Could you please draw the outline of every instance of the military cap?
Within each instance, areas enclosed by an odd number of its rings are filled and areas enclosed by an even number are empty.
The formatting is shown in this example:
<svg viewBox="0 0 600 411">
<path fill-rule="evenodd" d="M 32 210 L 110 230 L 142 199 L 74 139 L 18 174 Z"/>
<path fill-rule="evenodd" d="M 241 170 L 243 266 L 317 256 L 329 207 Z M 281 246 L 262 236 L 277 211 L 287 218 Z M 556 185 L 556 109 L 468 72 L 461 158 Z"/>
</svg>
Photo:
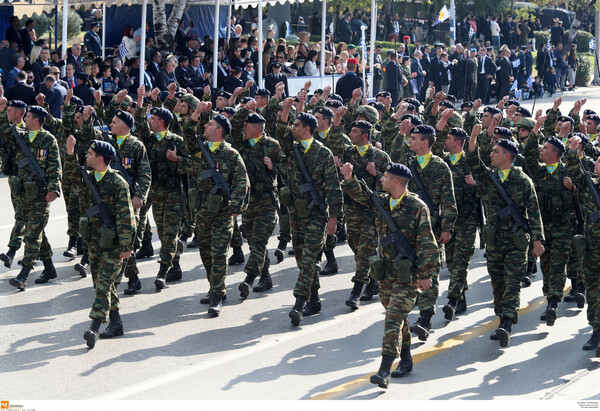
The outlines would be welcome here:
<svg viewBox="0 0 600 411">
<path fill-rule="evenodd" d="M 549 143 L 555 147 L 558 151 L 560 156 L 564 155 L 565 147 L 564 145 L 560 139 L 554 136 L 550 136 L 545 139 L 545 143 Z"/>
<path fill-rule="evenodd" d="M 271 95 L 270 91 L 264 88 L 261 88 L 256 90 L 255 95 L 262 96 L 267 96 L 267 97 L 271 96 Z"/>
<path fill-rule="evenodd" d="M 551 110 L 552 112 L 552 108 L 550 108 L 546 110 L 545 113 L 548 114 Z M 559 117 L 560 116 L 562 115 L 560 110 L 557 111 Z"/>
<path fill-rule="evenodd" d="M 483 112 L 485 113 L 489 113 L 492 115 L 498 114 L 501 113 L 501 110 L 496 107 L 490 106 L 488 106 L 484 108 Z"/>
<path fill-rule="evenodd" d="M 213 117 L 213 119 L 222 127 L 223 131 L 223 136 L 226 136 L 230 134 L 231 130 L 231 125 L 228 119 L 225 117 L 219 114 L 218 114 Z"/>
<path fill-rule="evenodd" d="M 341 101 L 335 100 L 327 100 L 325 104 L 326 107 L 334 108 L 338 108 L 343 106 L 343 104 Z"/>
<path fill-rule="evenodd" d="M 513 133 L 512 132 L 509 128 L 503 127 L 496 127 L 494 130 L 494 134 L 505 138 L 511 138 L 513 137 Z"/>
<path fill-rule="evenodd" d="M 316 89 L 313 94 L 321 94 L 323 93 L 323 89 L 319 89 L 321 88 L 317 89 Z"/>
<path fill-rule="evenodd" d="M 453 95 L 447 95 L 445 99 L 443 100 L 451 102 L 454 104 L 457 102 L 457 98 Z"/>
<path fill-rule="evenodd" d="M 405 62 L 410 60 L 410 57 L 408 56 L 403 56 L 402 58 L 402 62 Z"/>
<path fill-rule="evenodd" d="M 368 105 L 361 105 L 355 110 L 355 114 L 364 116 L 368 121 L 374 124 L 375 123 L 379 120 L 379 114 L 377 110 L 375 108 Z"/>
<path fill-rule="evenodd" d="M 491 46 L 489 46 L 487 47 L 486 48 L 487 51 L 492 51 L 493 49 L 493 47 Z"/>
<path fill-rule="evenodd" d="M 448 133 L 448 134 L 459 138 L 463 140 L 464 140 L 467 138 L 467 134 L 465 130 L 461 128 L 455 127 L 453 129 L 452 127 Z"/>
<path fill-rule="evenodd" d="M 416 109 L 416 107 L 412 104 L 408 104 L 407 107 L 407 111 L 415 111 Z"/>
<path fill-rule="evenodd" d="M 422 105 L 421 104 L 417 99 L 413 98 L 405 98 L 404 101 L 408 103 L 413 105 L 418 108 Z"/>
<path fill-rule="evenodd" d="M 506 139 L 501 139 L 496 142 L 496 146 L 497 145 L 515 155 L 515 156 L 519 154 L 519 150 L 517 146 L 513 141 Z"/>
<path fill-rule="evenodd" d="M 71 103 L 72 104 L 80 106 L 85 104 L 84 103 L 80 98 L 76 96 L 72 96 L 70 101 Z"/>
<path fill-rule="evenodd" d="M 272 67 L 273 68 L 281 69 L 284 66 L 279 62 L 277 62 L 273 64 Z"/>
<path fill-rule="evenodd" d="M 581 141 L 581 144 L 584 146 L 588 144 L 589 143 L 589 139 L 585 134 L 578 132 L 574 132 L 576 133 L 570 133 L 569 135 L 569 139 L 575 136 L 580 137 Z"/>
<path fill-rule="evenodd" d="M 100 140 L 93 140 L 90 145 L 90 148 L 96 153 L 108 159 L 114 158 L 116 154 L 114 147 L 110 143 Z"/>
<path fill-rule="evenodd" d="M 343 103 L 343 101 L 342 97 L 338 94 L 333 93 L 334 94 L 330 94 L 328 97 L 329 100 L 337 100 Z"/>
<path fill-rule="evenodd" d="M 390 162 L 386 164 L 385 168 L 385 172 L 387 172 L 396 176 L 405 178 L 410 179 L 412 178 L 412 174 L 409 168 L 401 163 L 396 163 Z"/>
<path fill-rule="evenodd" d="M 226 113 L 232 115 L 232 116 L 235 115 L 236 112 L 234 108 L 230 107 L 226 107 L 220 110 L 220 112 L 221 114 Z"/>
<path fill-rule="evenodd" d="M 83 113 L 85 109 L 85 106 L 83 105 L 77 105 L 75 112 L 78 113 L 84 114 Z M 90 114 L 94 117 L 96 117 L 96 113 L 94 109 L 92 107 L 92 114 Z"/>
<path fill-rule="evenodd" d="M 526 108 L 522 106 L 518 106 L 520 107 L 517 107 L 516 112 L 521 114 L 524 117 L 531 117 L 531 112 Z"/>
<path fill-rule="evenodd" d="M 477 51 L 477 48 L 471 48 L 470 51 L 470 53 L 477 53 L 478 49 Z"/>
<path fill-rule="evenodd" d="M 95 21 L 91 23 L 91 27 L 93 28 L 94 27 L 100 27 L 100 22 Z"/>
<path fill-rule="evenodd" d="M 124 122 L 130 129 L 133 128 L 134 124 L 134 119 L 132 115 L 128 112 L 120 109 L 115 112 L 114 116 L 118 118 Z"/>
<path fill-rule="evenodd" d="M 231 68 L 232 72 L 241 73 L 243 70 L 243 68 L 239 66 L 235 66 Z"/>
<path fill-rule="evenodd" d="M 376 97 L 391 97 L 391 93 L 387 91 L 383 91 L 378 93 L 377 92 Z"/>
<path fill-rule="evenodd" d="M 305 126 L 309 126 L 312 129 L 316 129 L 317 125 L 318 127 L 318 122 L 316 118 L 311 114 L 307 113 L 300 113 L 297 115 L 297 119 L 301 121 Z"/>
<path fill-rule="evenodd" d="M 320 106 L 315 109 L 315 113 L 318 113 L 328 118 L 333 118 L 334 116 L 334 111 L 326 107 Z"/>
<path fill-rule="evenodd" d="M 230 99 L 232 95 L 226 91 L 222 90 L 221 90 L 217 92 L 216 97 L 222 97 L 228 100 Z"/>
<path fill-rule="evenodd" d="M 183 91 L 178 91 L 176 92 L 175 92 L 174 96 L 176 97 L 174 98 L 178 98 L 180 99 L 184 97 L 187 93 Z"/>
<path fill-rule="evenodd" d="M 379 111 L 383 111 L 385 108 L 385 107 L 382 103 L 378 102 L 372 102 L 367 104 L 372 107 Z"/>
<path fill-rule="evenodd" d="M 557 118 L 557 123 L 558 121 L 565 122 L 570 122 L 572 126 L 573 124 L 574 126 L 575 122 L 570 116 L 566 116 L 562 115 Z"/>
<path fill-rule="evenodd" d="M 194 96 L 191 94 L 187 93 L 181 98 L 181 102 L 185 102 L 188 106 L 191 112 L 195 111 L 200 101 Z"/>
<path fill-rule="evenodd" d="M 265 123 L 266 121 L 264 117 L 259 114 L 255 113 L 250 113 L 246 121 L 246 123 L 254 124 L 258 124 Z"/>
<path fill-rule="evenodd" d="M 590 109 L 585 109 L 587 110 L 584 110 L 583 114 L 586 115 L 596 114 L 596 112 Z"/>
<path fill-rule="evenodd" d="M 351 127 L 356 127 L 367 133 L 371 131 L 372 127 L 372 125 L 370 122 L 363 120 L 353 121 Z"/>
<path fill-rule="evenodd" d="M 164 120 L 167 125 L 173 120 L 173 116 L 171 112 L 168 110 L 164 108 L 160 107 L 154 107 L 150 110 L 150 114 L 158 117 Z"/>
<path fill-rule="evenodd" d="M 536 123 L 530 118 L 528 117 L 522 117 L 517 121 L 516 125 L 518 128 L 522 128 L 526 129 L 530 131 L 534 128 Z"/>
<path fill-rule="evenodd" d="M 453 103 L 449 101 L 441 101 L 439 104 L 440 106 L 445 107 L 451 109 L 455 109 L 455 107 Z"/>
<path fill-rule="evenodd" d="M 356 46 L 353 44 L 348 44 L 347 47 L 347 49 L 356 49 Z"/>
<path fill-rule="evenodd" d="M 7 102 L 7 107 L 13 107 L 19 109 L 26 110 L 27 108 L 27 104 L 21 100 L 11 100 Z"/>
<path fill-rule="evenodd" d="M 401 119 L 401 121 L 408 120 L 406 119 L 410 120 L 413 125 L 416 126 L 423 124 L 421 119 L 417 116 L 412 114 L 404 114 Z"/>
<path fill-rule="evenodd" d="M 83 80 L 85 82 L 89 80 L 89 74 L 88 74 L 84 72 L 80 72 L 76 74 L 76 76 L 77 78 Z"/>
<path fill-rule="evenodd" d="M 122 110 L 126 110 L 129 108 L 130 104 L 133 100 L 131 97 L 132 96 L 127 95 L 120 104 L 119 106 Z M 116 95 L 115 95 L 112 100 L 113 102 L 116 98 Z"/>
<path fill-rule="evenodd" d="M 434 127 L 425 124 L 421 124 L 416 126 L 411 129 L 411 134 L 418 134 L 431 135 L 435 136 L 436 134 Z"/>
<path fill-rule="evenodd" d="M 474 103 L 470 101 L 466 101 L 468 102 L 463 102 L 461 105 L 461 111 L 465 109 L 466 108 L 470 109 L 469 110 L 473 108 Z"/>
<path fill-rule="evenodd" d="M 588 115 L 587 119 L 588 119 L 595 122 L 596 123 L 600 123 L 600 115 L 599 117 L 596 113 Z"/>
<path fill-rule="evenodd" d="M 455 127 L 462 128 L 463 126 L 463 122 L 462 118 L 459 113 L 455 112 L 453 112 L 447 122 L 451 127 Z"/>
<path fill-rule="evenodd" d="M 513 99 L 509 99 L 506 103 L 506 107 L 513 105 L 517 106 L 518 107 L 520 106 L 520 102 L 517 100 Z"/>
<path fill-rule="evenodd" d="M 527 50 L 528 49 L 528 45 L 521 45 L 521 50 Z"/>
<path fill-rule="evenodd" d="M 251 97 L 247 96 L 246 97 L 242 97 L 240 100 L 240 104 L 244 105 L 249 102 L 255 100 Z"/>
<path fill-rule="evenodd" d="M 294 96 L 293 99 L 294 103 L 298 103 L 300 101 L 298 97 L 299 96 Z"/>
<path fill-rule="evenodd" d="M 45 120 L 45 119 L 48 115 L 48 112 L 43 108 L 39 106 L 35 105 L 28 107 L 27 112 L 32 114 Z"/>
</svg>

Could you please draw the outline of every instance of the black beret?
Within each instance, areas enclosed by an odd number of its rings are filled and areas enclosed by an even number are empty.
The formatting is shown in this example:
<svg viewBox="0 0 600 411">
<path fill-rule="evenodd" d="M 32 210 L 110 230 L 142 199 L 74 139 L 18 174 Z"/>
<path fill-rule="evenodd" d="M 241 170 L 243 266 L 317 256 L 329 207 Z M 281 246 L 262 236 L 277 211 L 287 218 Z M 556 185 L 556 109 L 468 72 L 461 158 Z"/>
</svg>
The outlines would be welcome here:
<svg viewBox="0 0 600 411">
<path fill-rule="evenodd" d="M 519 154 L 519 150 L 516 144 L 510 140 L 506 139 L 501 139 L 496 142 L 496 146 L 497 145 L 506 150 L 514 154 L 515 156 Z"/>
<path fill-rule="evenodd" d="M 154 107 L 150 110 L 150 114 L 158 117 L 163 119 L 167 125 L 173 120 L 173 116 L 171 112 L 168 110 L 164 108 L 160 107 Z"/>
<path fill-rule="evenodd" d="M 517 100 L 513 99 L 509 99 L 506 103 L 506 107 L 513 105 L 517 106 L 518 107 L 520 106 L 520 102 Z"/>
<path fill-rule="evenodd" d="M 449 101 L 441 101 L 439 105 L 443 107 L 444 107 L 451 109 L 455 109 L 455 107 L 453 103 Z"/>
<path fill-rule="evenodd" d="M 222 90 L 218 92 L 217 91 L 216 97 L 223 97 L 227 99 L 230 99 L 232 95 L 229 93 L 223 90 Z"/>
<path fill-rule="evenodd" d="M 277 62 L 273 64 L 272 67 L 275 68 L 281 69 L 284 66 L 279 62 Z"/>
<path fill-rule="evenodd" d="M 494 134 L 503 137 L 507 138 L 511 138 L 513 137 L 513 133 L 512 132 L 509 128 L 503 127 L 496 127 L 494 130 Z"/>
<path fill-rule="evenodd" d="M 567 121 L 571 123 L 572 126 L 573 124 L 574 126 L 575 122 L 570 116 L 564 116 L 562 115 L 557 118 L 557 122 L 559 121 L 563 122 L 567 122 Z"/>
<path fill-rule="evenodd" d="M 465 102 L 464 101 L 461 105 L 461 110 L 464 110 L 466 108 L 472 109 L 474 104 L 473 102 L 469 101 Z"/>
<path fill-rule="evenodd" d="M 264 88 L 261 88 L 256 90 L 255 95 L 262 96 L 271 96 L 271 95 L 270 91 Z"/>
<path fill-rule="evenodd" d="M 464 140 L 467 138 L 467 134 L 465 130 L 461 128 L 454 127 L 453 129 L 452 127 L 448 133 L 448 134 L 459 138 Z"/>
<path fill-rule="evenodd" d="M 220 110 L 221 115 L 223 113 L 227 113 L 233 116 L 236 112 L 234 108 L 230 107 L 226 107 Z"/>
<path fill-rule="evenodd" d="M 255 100 L 251 97 L 247 96 L 246 97 L 242 97 L 240 101 L 240 104 L 244 105 L 249 102 Z"/>
<path fill-rule="evenodd" d="M 320 106 L 315 109 L 315 113 L 319 113 L 325 117 L 329 118 L 333 118 L 334 117 L 334 113 L 331 109 L 321 106 Z"/>
<path fill-rule="evenodd" d="M 316 118 L 311 114 L 307 113 L 299 113 L 297 117 L 297 119 L 301 121 L 305 126 L 309 126 L 310 128 L 314 129 L 318 126 L 318 122 Z"/>
<path fill-rule="evenodd" d="M 266 121 L 264 117 L 259 114 L 255 113 L 250 113 L 246 121 L 247 123 L 254 124 L 258 124 L 265 123 Z"/>
<path fill-rule="evenodd" d="M 231 125 L 228 119 L 222 115 L 218 114 L 213 117 L 214 120 L 223 128 L 224 132 L 223 131 L 223 136 L 229 135 L 231 131 Z"/>
<path fill-rule="evenodd" d="M 326 107 L 334 108 L 338 108 L 343 106 L 343 104 L 341 101 L 335 100 L 327 100 L 325 104 Z"/>
<path fill-rule="evenodd" d="M 27 108 L 27 104 L 21 100 L 11 100 L 7 103 L 7 107 L 12 107 L 24 110 L 28 109 Z"/>
<path fill-rule="evenodd" d="M 384 91 L 377 93 L 376 97 L 391 97 L 391 93 L 387 91 Z"/>
<path fill-rule="evenodd" d="M 372 102 L 367 104 L 373 107 L 379 111 L 383 111 L 385 108 L 385 107 L 382 103 L 378 102 Z"/>
<path fill-rule="evenodd" d="M 343 101 L 342 97 L 338 94 L 337 94 L 333 93 L 335 94 L 330 94 L 328 98 L 330 100 L 337 100 L 343 103 Z"/>
<path fill-rule="evenodd" d="M 488 106 L 484 108 L 483 112 L 485 113 L 489 113 L 493 115 L 501 113 L 501 110 L 496 107 L 490 106 Z"/>
<path fill-rule="evenodd" d="M 590 109 L 585 109 L 587 110 L 584 110 L 583 114 L 586 115 L 596 114 L 596 112 Z"/>
<path fill-rule="evenodd" d="M 436 134 L 434 127 L 425 124 L 421 124 L 416 126 L 411 129 L 411 134 L 418 134 L 431 135 L 435 136 Z"/>
<path fill-rule="evenodd" d="M 596 113 L 588 115 L 587 119 L 594 121 L 596 123 L 600 123 L 600 115 L 599 117 Z"/>
<path fill-rule="evenodd" d="M 182 91 L 177 91 L 177 93 L 176 91 L 174 95 L 175 97 L 176 98 L 183 98 L 181 97 L 185 96 L 186 92 Z"/>
<path fill-rule="evenodd" d="M 76 96 L 72 96 L 70 101 L 72 105 L 73 104 L 80 106 L 84 105 L 84 103 L 80 98 Z"/>
<path fill-rule="evenodd" d="M 114 147 L 109 143 L 105 141 L 99 140 L 93 140 L 90 145 L 90 148 L 99 155 L 100 155 L 108 159 L 114 158 L 116 154 Z"/>
<path fill-rule="evenodd" d="M 569 139 L 570 138 L 574 136 L 577 136 L 581 138 L 581 144 L 584 146 L 588 144 L 589 143 L 589 139 L 585 134 L 578 132 L 574 133 L 570 133 L 569 135 Z"/>
<path fill-rule="evenodd" d="M 299 96 L 294 96 L 293 99 L 294 103 L 298 103 L 300 101 L 298 97 Z"/>
<path fill-rule="evenodd" d="M 453 104 L 457 102 L 457 98 L 453 95 L 447 95 L 445 99 L 445 101 L 448 101 L 453 103 Z"/>
<path fill-rule="evenodd" d="M 519 106 L 516 110 L 516 112 L 520 113 L 523 117 L 531 117 L 531 112 L 526 108 L 522 106 Z"/>
<path fill-rule="evenodd" d="M 83 105 L 78 105 L 76 108 L 76 113 L 82 113 L 82 115 L 85 109 L 85 106 Z M 94 109 L 92 107 L 92 114 L 90 114 L 94 117 L 96 117 L 96 113 Z"/>
<path fill-rule="evenodd" d="M 417 116 L 416 115 L 408 114 L 404 114 L 401 119 L 403 121 L 408 119 L 409 120 L 410 120 L 413 125 L 416 126 L 423 124 L 422 120 Z"/>
<path fill-rule="evenodd" d="M 407 111 L 412 111 L 416 110 L 416 107 L 412 104 L 408 104 L 407 107 Z"/>
<path fill-rule="evenodd" d="M 558 138 L 554 136 L 550 136 L 545 139 L 545 142 L 549 143 L 555 147 L 559 152 L 559 156 L 563 156 L 565 149 L 565 147 L 562 141 Z"/>
<path fill-rule="evenodd" d="M 321 94 L 323 93 L 323 89 L 316 89 L 313 94 Z"/>
<path fill-rule="evenodd" d="M 87 73 L 83 72 L 80 72 L 76 74 L 76 76 L 77 78 L 82 80 L 84 81 L 88 81 L 89 79 L 89 75 Z"/>
<path fill-rule="evenodd" d="M 134 124 L 134 119 L 132 115 L 128 112 L 127 112 L 120 109 L 115 112 L 114 116 L 118 118 L 124 122 L 130 129 L 133 128 Z"/>
<path fill-rule="evenodd" d="M 412 174 L 409 168 L 401 163 L 396 163 L 390 162 L 386 164 L 385 168 L 385 172 L 401 177 L 410 179 L 412 178 Z"/>
<path fill-rule="evenodd" d="M 420 108 L 421 104 L 417 99 L 413 98 L 404 98 L 404 101 L 408 103 L 413 105 L 418 108 L 419 106 Z"/>
<path fill-rule="evenodd" d="M 351 128 L 352 127 L 356 127 L 366 132 L 370 132 L 371 128 L 372 130 L 372 124 L 369 122 L 364 120 L 361 120 L 352 122 Z"/>
<path fill-rule="evenodd" d="M 28 107 L 27 112 L 44 119 L 48 116 L 48 112 L 43 108 L 39 106 L 35 105 Z"/>
</svg>

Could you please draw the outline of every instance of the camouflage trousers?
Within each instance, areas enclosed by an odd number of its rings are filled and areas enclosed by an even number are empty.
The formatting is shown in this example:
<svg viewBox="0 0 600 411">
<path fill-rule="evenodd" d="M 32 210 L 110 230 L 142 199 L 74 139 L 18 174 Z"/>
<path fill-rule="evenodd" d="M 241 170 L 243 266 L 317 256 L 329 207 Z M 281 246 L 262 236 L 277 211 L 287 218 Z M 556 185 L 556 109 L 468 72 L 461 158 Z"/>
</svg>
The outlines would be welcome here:
<svg viewBox="0 0 600 411">
<path fill-rule="evenodd" d="M 235 247 L 242 247 L 243 243 L 243 238 L 236 218 L 234 221 L 233 232 L 230 245 L 232 248 Z"/>
<path fill-rule="evenodd" d="M 426 311 L 431 312 L 433 316 L 436 312 L 436 305 L 439 294 L 439 271 L 436 271 L 432 277 L 432 285 L 429 289 L 421 291 L 417 298 L 417 304 L 420 311 Z M 439 249 L 440 259 L 440 268 L 443 263 L 444 249 L 444 245 L 438 242 L 437 244 Z M 434 230 L 434 234 L 436 239 L 440 238 L 441 230 Z"/>
<path fill-rule="evenodd" d="M 544 234 L 545 240 L 541 242 L 545 250 L 540 259 L 540 266 L 543 276 L 543 285 L 542 290 L 544 295 L 548 299 L 556 297 L 561 300 L 563 296 L 566 279 L 566 268 L 572 248 L 573 229 L 568 225 L 564 225 L 556 226 L 549 224 L 544 226 Z"/>
<path fill-rule="evenodd" d="M 281 214 L 279 217 L 279 231 L 278 240 L 288 243 L 291 241 L 291 237 L 290 218 L 289 209 L 284 206 L 280 206 L 280 210 Z"/>
<path fill-rule="evenodd" d="M 11 176 L 9 178 L 9 186 L 11 193 L 11 199 L 14 211 L 14 224 L 12 229 L 8 246 L 13 247 L 19 249 L 22 244 L 24 236 L 24 232 L 27 219 L 26 214 L 18 207 L 19 203 L 19 196 L 13 188 L 15 183 L 15 180 L 19 177 Z"/>
<path fill-rule="evenodd" d="M 463 299 L 463 292 L 468 288 L 467 277 L 470 261 L 473 255 L 475 247 L 474 244 L 477 231 L 477 221 L 472 217 L 467 219 L 458 219 L 455 224 L 456 229 L 452 234 L 451 240 L 445 245 L 446 261 L 450 274 L 450 279 L 448 289 L 448 298 Z"/>
<path fill-rule="evenodd" d="M 500 318 L 505 317 L 511 319 L 515 324 L 518 320 L 518 310 L 520 303 L 521 280 L 526 271 L 527 254 L 529 250 L 523 251 L 517 249 L 511 237 L 509 232 L 497 230 L 494 245 L 486 244 L 487 262 L 487 268 L 491 279 L 494 301 L 494 312 Z"/>
<path fill-rule="evenodd" d="M 320 288 L 319 277 L 320 270 L 316 266 L 317 259 L 323 249 L 326 235 L 326 225 L 322 217 L 318 216 L 318 212 L 313 212 L 309 218 L 300 218 L 294 213 L 291 214 L 291 224 L 292 244 L 294 249 L 296 262 L 299 269 L 299 274 L 298 279 L 293 291 L 294 296 L 303 296 L 309 298 L 312 292 L 316 292 Z"/>
<path fill-rule="evenodd" d="M 79 237 L 79 220 L 81 216 L 79 202 L 79 188 L 77 185 L 73 185 L 68 179 L 63 179 L 62 189 L 63 191 L 63 197 L 65 202 L 67 214 L 68 224 L 67 235 L 70 237 Z"/>
<path fill-rule="evenodd" d="M 26 224 L 24 230 L 24 239 L 25 247 L 23 260 L 23 265 L 32 269 L 37 259 L 46 260 L 52 257 L 52 251 L 45 234 L 44 229 L 48 221 L 50 209 L 50 203 L 46 202 L 45 198 L 45 194 L 40 194 L 37 199 L 31 202 L 27 201 L 22 195 L 19 199 L 17 208 L 21 210 L 26 219 Z"/>
<path fill-rule="evenodd" d="M 592 326 L 594 331 L 600 332 L 600 285 L 600 261 L 598 257 L 600 254 L 600 239 L 593 236 L 588 232 L 586 236 L 588 245 L 586 253 L 583 257 L 582 266 L 584 284 L 586 289 L 587 311 L 587 315 L 588 323 Z"/>
<path fill-rule="evenodd" d="M 196 216 L 196 232 L 198 236 L 200 256 L 206 271 L 211 293 L 226 296 L 225 282 L 228 266 L 228 262 L 227 255 L 230 241 L 233 234 L 233 222 L 234 218 L 229 214 L 225 214 L 221 213 L 217 215 L 207 214 L 205 210 L 200 210 Z"/>
<path fill-rule="evenodd" d="M 391 356 L 395 358 L 399 357 L 401 349 L 410 347 L 411 343 L 411 335 L 407 315 L 414 309 L 418 294 L 418 283 L 400 283 L 394 278 L 392 279 L 387 279 L 379 281 L 380 289 L 379 298 L 386 311 L 385 320 L 385 328 L 382 345 L 382 355 Z"/>
<path fill-rule="evenodd" d="M 88 246 L 89 261 L 93 284 L 95 297 L 89 316 L 92 319 L 98 319 L 104 323 L 108 321 L 110 311 L 117 311 L 121 308 L 116 288 L 120 282 L 122 277 L 123 261 L 120 257 L 120 250 L 103 250 L 94 246 Z"/>
<path fill-rule="evenodd" d="M 582 264 L 583 256 L 577 255 L 572 247 L 570 251 L 569 257 L 567 265 L 567 278 L 571 280 L 576 280 L 576 283 L 583 283 L 583 275 Z"/>
<path fill-rule="evenodd" d="M 152 205 L 151 199 L 148 195 L 147 200 L 139 210 L 139 218 L 137 227 L 136 232 L 136 237 L 134 240 L 134 249 L 139 249 L 143 240 L 147 240 L 151 241 L 152 237 L 151 227 L 149 223 L 148 214 L 149 210 Z"/>
<path fill-rule="evenodd" d="M 185 197 L 186 207 L 184 211 L 183 218 L 182 233 L 189 238 L 193 237 L 195 230 L 196 225 L 195 223 L 195 219 L 190 209 L 189 197 L 186 193 Z"/>
<path fill-rule="evenodd" d="M 174 260 L 179 262 L 180 254 L 178 250 L 177 243 L 179 236 L 179 231 L 182 219 L 182 211 L 180 195 L 177 191 L 161 191 L 163 192 L 152 191 L 152 210 L 154 219 L 157 226 L 158 235 L 161 242 L 161 247 L 159 255 L 159 263 L 171 267 Z"/>
<path fill-rule="evenodd" d="M 350 247 L 355 255 L 355 265 L 356 263 L 355 273 L 351 280 L 354 282 L 359 282 L 364 284 L 368 284 L 370 280 L 369 274 L 370 270 L 369 263 L 369 257 L 375 255 L 378 243 L 378 237 L 375 228 L 375 215 L 371 212 L 364 212 L 347 206 L 346 211 L 347 237 L 348 243 Z"/>
<path fill-rule="evenodd" d="M 242 214 L 242 224 L 248 243 L 250 250 L 250 255 L 244 270 L 247 274 L 255 277 L 260 275 L 263 269 L 269 267 L 270 263 L 267 251 L 267 247 L 268 241 L 274 230 L 276 225 L 276 209 L 269 197 L 265 198 L 253 195 L 250 200 L 247 210 Z"/>
<path fill-rule="evenodd" d="M 125 265 L 124 271 L 124 275 L 126 278 L 130 278 L 139 274 L 139 269 L 138 269 L 135 257 L 135 252 L 127 261 Z M 135 214 L 136 230 L 140 220 L 139 215 L 141 209 L 137 209 L 136 211 L 135 209 Z M 135 244 L 135 240 L 134 238 L 134 242 Z"/>
</svg>

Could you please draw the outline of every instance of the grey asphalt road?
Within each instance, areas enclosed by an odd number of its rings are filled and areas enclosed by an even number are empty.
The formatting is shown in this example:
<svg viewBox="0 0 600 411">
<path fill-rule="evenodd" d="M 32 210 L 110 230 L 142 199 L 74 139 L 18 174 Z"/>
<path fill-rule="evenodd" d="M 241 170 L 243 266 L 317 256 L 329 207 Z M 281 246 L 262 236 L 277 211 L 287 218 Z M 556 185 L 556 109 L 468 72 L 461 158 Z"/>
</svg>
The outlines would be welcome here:
<svg viewBox="0 0 600 411">
<path fill-rule="evenodd" d="M 100 340 L 92 351 L 86 347 L 82 336 L 89 324 L 88 314 L 93 298 L 91 278 L 81 278 L 62 254 L 67 242 L 65 204 L 60 198 L 53 204 L 47 234 L 55 253 L 58 278 L 43 286 L 32 282 L 42 272 L 41 263 L 36 267 L 26 292 L 17 292 L 7 281 L 18 274 L 16 262 L 12 269 L 0 268 L 0 398 L 39 400 L 126 399 L 138 400 L 333 399 L 449 400 L 454 399 L 494 400 L 600 400 L 598 358 L 581 348 L 591 333 L 583 310 L 577 309 L 574 303 L 560 303 L 557 323 L 550 328 L 538 319 L 546 305 L 541 293 L 542 277 L 538 272 L 531 287 L 522 290 L 520 318 L 514 329 L 510 347 L 503 349 L 488 336 L 497 326 L 491 302 L 492 294 L 482 250 L 476 250 L 469 273 L 468 312 L 448 323 L 440 310 L 446 301 L 448 270 L 442 269 L 438 313 L 434 318 L 431 336 L 426 343 L 413 339 L 414 372 L 383 390 L 370 384 L 367 379 L 379 367 L 384 311 L 377 297 L 352 313 L 344 304 L 352 286 L 353 256 L 346 243 L 336 248 L 341 273 L 321 279 L 322 313 L 303 320 L 300 327 L 292 327 L 287 315 L 293 304 L 292 289 L 298 272 L 291 257 L 271 266 L 275 288 L 262 294 L 253 293 L 243 302 L 236 288 L 245 276 L 242 265 L 230 267 L 227 283 L 228 297 L 219 318 L 210 318 L 198 300 L 209 290 L 197 250 L 187 250 L 182 258 L 183 280 L 157 292 L 152 284 L 158 270 L 157 257 L 139 261 L 143 288 L 136 296 L 123 296 L 123 284 L 119 287 L 125 336 L 111 340 Z M 0 245 L 4 249 L 14 220 L 6 178 L 0 178 L 0 215 Z M 597 89 L 584 89 L 565 95 L 563 112 L 567 112 L 575 99 L 585 95 L 589 100 L 584 108 L 598 108 Z M 536 108 L 548 109 L 553 101 L 546 99 L 537 102 Z M 278 241 L 274 235 L 269 244 L 271 260 Z M 154 233 L 154 247 L 157 252 L 160 244 Z M 418 313 L 413 311 L 408 319 L 415 321 Z"/>
</svg>

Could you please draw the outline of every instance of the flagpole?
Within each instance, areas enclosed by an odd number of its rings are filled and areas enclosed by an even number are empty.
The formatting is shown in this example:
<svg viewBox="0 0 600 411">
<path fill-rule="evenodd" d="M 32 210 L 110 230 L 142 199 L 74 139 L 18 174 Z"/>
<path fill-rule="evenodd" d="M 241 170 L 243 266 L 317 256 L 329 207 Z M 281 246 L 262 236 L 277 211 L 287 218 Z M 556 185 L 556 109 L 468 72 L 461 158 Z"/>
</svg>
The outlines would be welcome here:
<svg viewBox="0 0 600 411">
<path fill-rule="evenodd" d="M 363 26 L 361 26 L 362 36 L 361 51 L 362 55 L 361 62 L 362 69 L 363 85 L 363 95 L 367 96 L 366 95 L 367 93 L 366 72 L 366 61 L 365 59 L 366 55 L 366 51 L 365 49 L 366 45 L 365 32 L 366 28 L 363 24 Z"/>
<path fill-rule="evenodd" d="M 369 97 L 373 97 L 374 88 L 374 63 L 374 54 L 376 37 L 376 33 L 377 11 L 376 0 L 372 0 L 371 10 L 370 47 L 369 53 L 370 71 L 369 76 L 370 82 L 369 93 Z"/>
<path fill-rule="evenodd" d="M 455 1 L 451 0 L 450 21 L 450 31 L 451 45 L 455 45 L 456 35 L 456 26 L 455 5 Z"/>
</svg>

